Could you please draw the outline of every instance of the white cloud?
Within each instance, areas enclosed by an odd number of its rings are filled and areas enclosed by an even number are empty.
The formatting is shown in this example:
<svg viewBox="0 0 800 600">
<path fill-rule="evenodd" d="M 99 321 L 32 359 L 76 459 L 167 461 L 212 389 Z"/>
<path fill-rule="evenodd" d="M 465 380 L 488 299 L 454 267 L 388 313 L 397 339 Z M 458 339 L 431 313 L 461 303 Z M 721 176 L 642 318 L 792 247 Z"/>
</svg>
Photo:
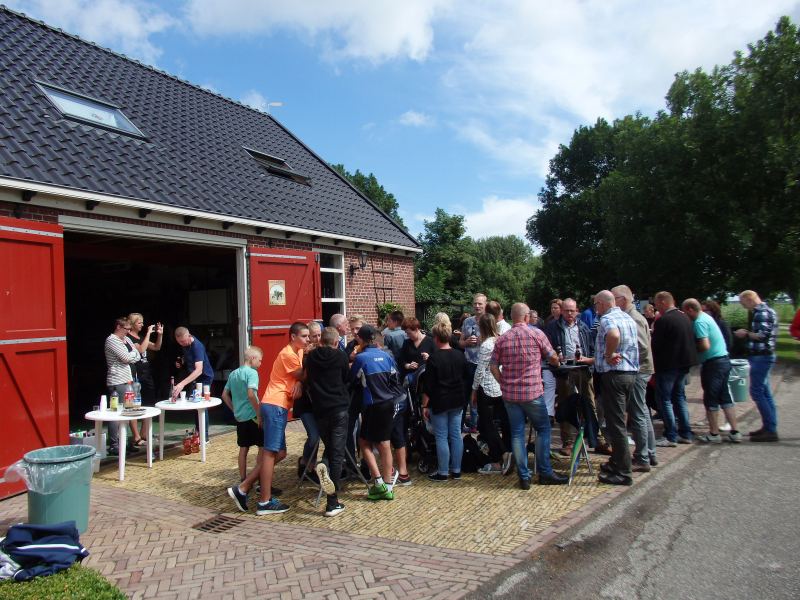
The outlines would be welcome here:
<svg viewBox="0 0 800 600">
<path fill-rule="evenodd" d="M 539 207 L 537 196 L 528 196 L 517 198 L 503 198 L 493 195 L 483 199 L 480 211 L 465 214 L 466 234 L 475 239 L 492 236 L 516 235 L 525 239 L 527 219 L 535 213 Z"/>
<path fill-rule="evenodd" d="M 200 87 L 214 93 L 219 93 L 217 89 L 211 84 L 202 84 Z"/>
<path fill-rule="evenodd" d="M 240 102 L 257 110 L 264 111 L 265 109 L 267 100 L 264 96 L 254 89 L 251 89 L 240 98 Z"/>
<path fill-rule="evenodd" d="M 453 0 L 406 0 L 400 3 L 369 0 L 307 0 L 303 2 L 265 2 L 261 0 L 232 0 L 222 3 L 217 0 L 187 0 L 185 8 L 186 18 L 197 32 L 210 35 L 224 35 L 240 33 L 256 35 L 267 34 L 282 28 L 293 30 L 309 43 L 319 43 L 327 59 L 334 60 L 349 58 L 364 59 L 376 63 L 400 57 L 420 61 L 425 59 L 433 48 L 433 30 L 431 22 L 436 14 L 450 5 Z"/>
<path fill-rule="evenodd" d="M 425 221 L 434 221 L 436 217 L 434 216 L 436 215 L 429 215 L 422 213 L 415 213 L 413 217 L 414 220 L 419 222 L 422 223 Z"/>
<path fill-rule="evenodd" d="M 446 107 L 456 134 L 498 161 L 514 174 L 542 177 L 559 143 L 567 143 L 577 125 L 592 125 L 600 116 L 610 120 L 640 110 L 651 115 L 664 106 L 664 97 L 677 71 L 730 63 L 734 50 L 745 50 L 746 44 L 763 37 L 782 14 L 797 12 L 797 0 L 768 0 L 758 3 L 742 0 L 724 2 L 681 0 L 666 4 L 646 4 L 633 0 L 565 0 L 561 2 L 519 2 L 515 0 L 478 0 L 462 5 L 451 21 L 467 40 L 448 56 L 448 67 L 442 79 Z"/>
<path fill-rule="evenodd" d="M 409 110 L 400 116 L 399 121 L 402 125 L 418 127 L 431 126 L 434 124 L 434 119 L 430 115 L 412 110 Z"/>
<path fill-rule="evenodd" d="M 153 34 L 162 32 L 177 25 L 177 21 L 157 6 L 144 1 L 108 0 L 7 0 L 6 4 L 12 9 L 23 12 L 52 26 L 61 28 L 68 32 L 123 53 L 153 66 L 161 54 L 161 50 L 148 39 Z"/>
</svg>

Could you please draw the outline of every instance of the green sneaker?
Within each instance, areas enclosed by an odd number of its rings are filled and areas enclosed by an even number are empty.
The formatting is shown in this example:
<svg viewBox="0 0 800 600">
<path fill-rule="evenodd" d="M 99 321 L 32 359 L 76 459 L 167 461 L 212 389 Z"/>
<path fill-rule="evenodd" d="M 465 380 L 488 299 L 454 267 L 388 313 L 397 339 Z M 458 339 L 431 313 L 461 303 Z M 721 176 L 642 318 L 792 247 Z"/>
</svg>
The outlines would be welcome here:
<svg viewBox="0 0 800 600">
<path fill-rule="evenodd" d="M 369 490 L 368 495 L 368 499 L 373 500 L 381 499 L 384 493 L 388 491 L 388 489 L 385 483 L 378 485 L 373 485 Z"/>
<path fill-rule="evenodd" d="M 370 489 L 368 493 L 368 499 L 372 500 L 376 500 L 385 499 L 390 500 L 394 498 L 393 491 L 388 489 L 387 485 L 384 483 L 380 485 L 373 485 Z"/>
</svg>

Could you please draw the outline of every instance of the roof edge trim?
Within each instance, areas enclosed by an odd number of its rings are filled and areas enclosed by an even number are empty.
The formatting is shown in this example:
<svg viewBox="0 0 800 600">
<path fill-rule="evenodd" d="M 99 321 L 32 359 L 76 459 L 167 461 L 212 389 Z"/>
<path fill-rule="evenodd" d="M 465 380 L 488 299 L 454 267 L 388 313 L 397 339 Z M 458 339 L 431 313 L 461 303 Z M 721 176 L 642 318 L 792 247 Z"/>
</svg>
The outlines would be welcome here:
<svg viewBox="0 0 800 600">
<path fill-rule="evenodd" d="M 138 209 L 143 208 L 158 212 L 182 216 L 188 216 L 222 222 L 229 222 L 240 225 L 252 227 L 264 227 L 275 231 L 299 233 L 310 236 L 330 238 L 357 243 L 377 244 L 383 247 L 405 250 L 417 253 L 422 252 L 422 248 L 402 245 L 370 239 L 353 237 L 321 231 L 294 227 L 285 225 L 213 213 L 197 210 L 187 209 L 120 196 L 111 195 L 42 183 L 29 180 L 0 176 L 0 185 L 19 190 L 28 190 L 71 199 L 84 200 L 92 200 L 120 206 Z"/>
</svg>

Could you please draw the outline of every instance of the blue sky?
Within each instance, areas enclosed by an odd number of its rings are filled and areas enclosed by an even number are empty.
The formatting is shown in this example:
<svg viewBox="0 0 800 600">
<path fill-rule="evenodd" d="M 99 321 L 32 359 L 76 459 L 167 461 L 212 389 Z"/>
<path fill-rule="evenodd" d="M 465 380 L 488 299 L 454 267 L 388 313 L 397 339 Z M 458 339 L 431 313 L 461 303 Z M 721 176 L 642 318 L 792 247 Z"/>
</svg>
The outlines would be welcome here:
<svg viewBox="0 0 800 600">
<path fill-rule="evenodd" d="M 676 72 L 731 62 L 734 52 L 764 36 L 783 13 L 800 21 L 800 2 L 780 0 L 677 0 L 667 3 L 615 0 L 598 1 L 412 0 L 391 3 L 372 0 L 310 0 L 287 3 L 268 0 L 4 0 L 7 6 L 256 108 L 265 109 L 263 103 L 282 102 L 270 112 L 326 161 L 374 175 L 399 201 L 402 218 L 415 235 L 438 207 L 467 217 L 468 234 L 477 237 L 509 234 L 524 235 L 526 219 L 534 213 L 550 159 L 577 127 L 639 111 L 650 116 L 664 106 L 663 98 Z"/>
</svg>

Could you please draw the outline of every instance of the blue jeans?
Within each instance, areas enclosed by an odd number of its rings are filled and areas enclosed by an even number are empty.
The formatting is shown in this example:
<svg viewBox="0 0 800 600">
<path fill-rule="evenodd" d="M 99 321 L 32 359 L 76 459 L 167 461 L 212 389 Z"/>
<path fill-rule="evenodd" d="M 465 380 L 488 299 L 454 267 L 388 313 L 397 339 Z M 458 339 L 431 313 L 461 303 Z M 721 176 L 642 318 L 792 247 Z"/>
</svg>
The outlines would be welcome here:
<svg viewBox="0 0 800 600">
<path fill-rule="evenodd" d="M 655 381 L 656 395 L 660 413 L 664 424 L 664 437 L 672 442 L 677 442 L 677 435 L 687 439 L 691 439 L 691 430 L 684 389 L 686 376 L 689 371 L 689 367 L 658 372 L 655 375 Z M 677 433 L 676 430 L 676 419 L 677 421 Z"/>
<path fill-rule="evenodd" d="M 307 464 L 309 462 L 316 462 L 316 455 L 312 457 L 312 454 L 318 441 L 320 436 L 316 420 L 311 412 L 300 415 L 300 419 L 307 433 L 307 439 L 304 445 L 302 456 L 303 461 Z"/>
<path fill-rule="evenodd" d="M 462 384 L 464 390 L 465 400 L 463 412 L 463 415 L 466 416 L 466 411 L 469 407 L 469 418 L 468 423 L 465 419 L 465 424 L 466 424 L 473 429 L 477 429 L 478 425 L 478 413 L 477 408 L 473 408 L 470 403 L 472 391 L 472 387 L 478 364 L 469 362 L 467 377 L 463 379 Z"/>
<path fill-rule="evenodd" d="M 438 462 L 438 472 L 443 475 L 449 475 L 448 467 L 455 473 L 460 473 L 463 453 L 463 440 L 461 431 L 462 411 L 460 407 L 436 414 L 431 414 L 430 418 L 433 424 L 435 433 Z"/>
<path fill-rule="evenodd" d="M 535 454 L 538 471 L 541 475 L 551 475 L 553 471 L 549 461 L 551 428 L 547 408 L 542 395 L 531 402 L 504 402 L 510 423 L 512 452 L 516 462 L 519 479 L 531 479 L 531 474 L 528 465 L 528 455 L 525 437 L 525 416 L 530 420 L 536 433 L 535 448 Z"/>
<path fill-rule="evenodd" d="M 777 358 L 773 354 L 764 356 L 750 356 L 748 360 L 750 367 L 750 394 L 758 409 L 761 416 L 763 429 L 768 432 L 773 433 L 777 432 L 777 419 L 775 403 L 770 388 L 770 372 Z"/>
</svg>

